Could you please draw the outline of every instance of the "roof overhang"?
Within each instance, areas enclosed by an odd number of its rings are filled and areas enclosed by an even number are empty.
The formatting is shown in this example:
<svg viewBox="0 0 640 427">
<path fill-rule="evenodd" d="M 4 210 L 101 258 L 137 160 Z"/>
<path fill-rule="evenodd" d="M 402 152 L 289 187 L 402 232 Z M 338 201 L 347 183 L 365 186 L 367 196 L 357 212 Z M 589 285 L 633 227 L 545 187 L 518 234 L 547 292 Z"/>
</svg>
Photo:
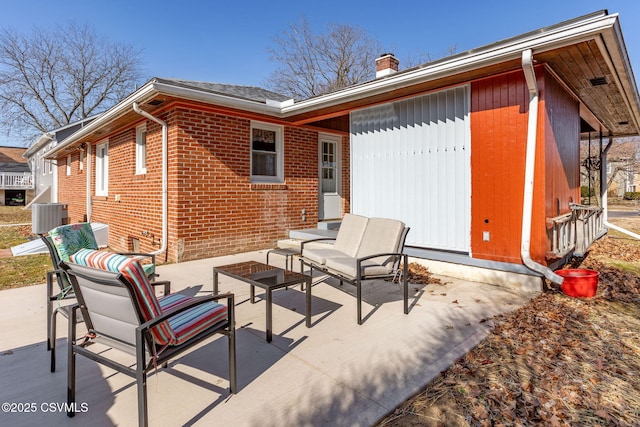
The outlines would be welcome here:
<svg viewBox="0 0 640 427">
<path fill-rule="evenodd" d="M 469 51 L 364 84 L 303 101 L 282 109 L 284 116 L 298 124 L 311 123 L 318 117 L 327 118 L 370 105 L 479 79 L 495 74 L 521 68 L 520 59 L 523 51 L 531 49 L 536 63 L 546 63 L 581 102 L 581 115 L 593 126 L 615 135 L 636 135 L 640 133 L 640 103 L 638 92 L 619 23 L 618 15 L 601 11 Z M 591 86 L 590 80 L 604 75 L 607 81 L 606 85 L 595 87 Z M 576 63 L 574 68 L 566 67 L 563 55 Z"/>
<path fill-rule="evenodd" d="M 263 103 L 229 96 L 161 79 L 153 79 L 122 101 L 55 147 L 47 156 L 53 157 L 88 138 L 98 138 L 141 118 L 131 106 L 136 102 L 150 114 L 173 101 L 190 101 L 241 112 L 247 112 L 271 117 L 298 125 L 316 123 L 344 116 L 353 110 L 380 103 L 465 83 L 500 73 L 520 69 L 522 51 L 531 49 L 535 61 L 546 64 L 581 103 L 581 117 L 593 127 L 617 136 L 640 134 L 640 99 L 620 27 L 618 15 L 601 11 L 449 57 L 362 84 L 295 103 Z M 590 79 L 604 77 L 606 85 L 591 86 Z"/>
<path fill-rule="evenodd" d="M 204 90 L 154 78 L 139 89 L 94 120 L 67 138 L 46 154 L 46 158 L 55 158 L 72 147 L 90 138 L 94 139 L 99 138 L 124 125 L 143 118 L 132 109 L 135 102 L 146 111 L 151 113 L 173 101 L 191 101 L 211 105 L 221 106 L 233 110 L 278 117 L 282 115 L 280 106 L 257 102 L 223 95 Z"/>
</svg>

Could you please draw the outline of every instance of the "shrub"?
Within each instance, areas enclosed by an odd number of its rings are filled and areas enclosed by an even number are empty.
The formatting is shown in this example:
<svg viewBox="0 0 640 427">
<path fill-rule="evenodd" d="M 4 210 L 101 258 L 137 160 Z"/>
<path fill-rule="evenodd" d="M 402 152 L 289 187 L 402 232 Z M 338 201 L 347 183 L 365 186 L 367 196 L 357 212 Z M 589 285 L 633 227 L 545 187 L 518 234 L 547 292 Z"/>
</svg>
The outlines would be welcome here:
<svg viewBox="0 0 640 427">
<path fill-rule="evenodd" d="M 625 200 L 640 200 L 640 192 L 625 192 L 624 197 Z"/>
<path fill-rule="evenodd" d="M 581 194 L 581 198 L 592 197 L 596 196 L 595 195 L 595 190 L 594 188 L 590 188 L 587 186 L 581 186 L 581 190 L 580 188 Z"/>
</svg>

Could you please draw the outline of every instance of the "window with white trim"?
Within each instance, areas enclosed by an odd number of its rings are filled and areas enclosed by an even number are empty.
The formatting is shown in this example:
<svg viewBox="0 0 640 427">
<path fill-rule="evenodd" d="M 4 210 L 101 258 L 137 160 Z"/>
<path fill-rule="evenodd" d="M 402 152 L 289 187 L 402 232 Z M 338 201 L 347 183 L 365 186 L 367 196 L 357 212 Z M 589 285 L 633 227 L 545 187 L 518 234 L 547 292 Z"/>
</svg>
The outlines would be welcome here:
<svg viewBox="0 0 640 427">
<path fill-rule="evenodd" d="M 283 127 L 267 123 L 257 122 L 251 122 L 251 182 L 284 182 L 283 136 Z"/>
<path fill-rule="evenodd" d="M 146 125 L 141 125 L 136 128 L 136 174 L 146 174 L 146 159 L 147 155 L 146 150 L 146 144 L 147 140 L 146 135 Z"/>
<path fill-rule="evenodd" d="M 84 167 L 84 157 L 85 153 L 84 149 L 79 151 L 79 170 L 82 171 Z"/>
<path fill-rule="evenodd" d="M 71 155 L 68 155 L 66 159 L 66 175 L 69 176 L 71 175 Z"/>
<path fill-rule="evenodd" d="M 48 165 L 48 173 L 51 174 L 53 173 L 53 164 L 54 160 L 51 159 L 47 161 Z M 53 143 L 54 142 L 50 143 L 48 147 L 47 152 L 51 150 L 52 149 L 54 145 Z"/>
<path fill-rule="evenodd" d="M 96 145 L 96 170 L 95 193 L 98 196 L 108 196 L 108 142 L 104 142 Z"/>
</svg>

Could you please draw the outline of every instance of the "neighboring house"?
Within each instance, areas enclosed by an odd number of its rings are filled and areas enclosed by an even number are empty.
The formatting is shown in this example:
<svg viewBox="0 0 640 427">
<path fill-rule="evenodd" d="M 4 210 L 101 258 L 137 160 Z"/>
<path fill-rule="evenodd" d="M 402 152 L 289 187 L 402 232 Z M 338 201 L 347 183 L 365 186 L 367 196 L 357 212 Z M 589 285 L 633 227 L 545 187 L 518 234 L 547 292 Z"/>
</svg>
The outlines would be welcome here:
<svg viewBox="0 0 640 427">
<path fill-rule="evenodd" d="M 57 160 L 46 159 L 46 154 L 62 141 L 96 118 L 96 115 L 88 118 L 66 125 L 52 131 L 44 133 L 24 152 L 23 157 L 26 158 L 33 174 L 33 183 L 35 191 L 35 196 L 30 203 L 44 203 L 57 202 L 57 189 L 59 169 L 57 167 Z M 67 173 L 70 166 L 65 163 L 60 172 Z M 81 166 L 85 159 L 84 158 L 80 155 L 78 161 Z M 62 162 L 70 162 L 69 156 Z M 80 165 L 80 172 L 83 169 Z"/>
<path fill-rule="evenodd" d="M 607 163 L 607 177 L 609 181 L 614 173 L 615 175 L 608 189 L 608 193 L 610 196 L 622 198 L 628 192 L 635 192 L 638 187 L 637 184 L 638 180 L 637 165 L 637 160 L 628 158 L 617 158 L 615 159 L 609 159 Z"/>
<path fill-rule="evenodd" d="M 14 147 L 0 146 L 0 205 L 23 206 L 31 200 L 34 195 L 32 175 L 27 162 L 22 156 L 26 149 L 21 147 Z"/>
<path fill-rule="evenodd" d="M 608 189 L 608 194 L 617 197 L 624 197 L 625 193 L 630 192 L 635 192 L 640 190 L 640 173 L 640 141 L 633 139 L 622 143 L 614 144 L 609 152 L 607 162 L 607 180 L 612 182 Z"/>
<path fill-rule="evenodd" d="M 606 177 L 608 185 L 607 192 L 609 196 L 622 198 L 628 192 L 636 192 L 640 191 L 640 138 L 635 137 L 631 138 L 619 138 L 614 141 L 608 151 L 606 167 Z M 588 177 L 591 176 L 591 185 L 592 189 L 597 186 L 594 182 L 595 178 L 599 177 L 599 170 L 598 153 L 600 149 L 598 142 L 582 141 L 581 153 L 582 163 L 581 185 L 589 188 L 589 182 Z M 591 172 L 588 167 L 591 163 Z M 586 160 L 590 158 L 591 162 Z M 591 146 L 589 150 L 589 143 Z"/>
<path fill-rule="evenodd" d="M 314 227 L 318 220 L 340 218 L 345 212 L 401 219 L 410 227 L 406 249 L 411 255 L 430 260 L 449 274 L 462 265 L 482 268 L 493 279 L 500 271 L 547 275 L 571 249 L 558 252 L 553 238 L 552 219 L 571 212 L 571 203 L 580 201 L 580 133 L 596 131 L 613 136 L 639 134 L 640 102 L 617 16 L 602 11 L 397 73 L 397 61 L 387 56 L 379 58 L 379 77 L 372 81 L 296 103 L 275 94 L 254 88 L 155 78 L 49 152 L 48 156 L 58 160 L 59 201 L 69 204 L 70 221 L 90 220 L 110 224 L 110 247 L 124 251 L 137 242 L 143 251 L 165 250 L 168 261 L 180 261 L 272 247 L 291 230 Z M 86 144 L 85 174 L 80 173 L 78 146 Z M 68 155 L 71 159 L 71 174 L 63 173 Z"/>
</svg>

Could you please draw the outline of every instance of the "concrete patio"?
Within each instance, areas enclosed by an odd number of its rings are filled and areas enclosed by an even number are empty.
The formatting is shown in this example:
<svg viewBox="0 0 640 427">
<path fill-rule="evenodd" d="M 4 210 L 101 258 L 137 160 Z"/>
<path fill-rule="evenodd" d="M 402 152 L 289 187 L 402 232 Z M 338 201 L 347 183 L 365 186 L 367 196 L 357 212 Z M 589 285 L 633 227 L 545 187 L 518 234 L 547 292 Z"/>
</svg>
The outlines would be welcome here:
<svg viewBox="0 0 640 427">
<path fill-rule="evenodd" d="M 265 341 L 265 302 L 249 303 L 249 286 L 221 274 L 219 288 L 236 294 L 237 353 L 239 392 L 235 395 L 228 394 L 227 343 L 225 336 L 209 341 L 148 378 L 150 426 L 196 425 L 273 426 L 365 426 L 373 424 L 426 385 L 440 372 L 479 343 L 489 331 L 492 316 L 513 310 L 528 302 L 536 294 L 487 284 L 442 277 L 444 284 L 411 285 L 409 316 L 402 313 L 402 293 L 399 285 L 386 282 L 371 282 L 365 286 L 363 310 L 366 317 L 363 326 L 356 325 L 356 298 L 344 292 L 334 279 L 313 286 L 312 328 L 306 328 L 304 320 L 305 297 L 298 287 L 274 291 L 272 344 Z M 20 412 L 0 412 L 0 424 L 18 426 L 51 425 L 129 426 L 137 423 L 136 387 L 133 379 L 78 356 L 77 395 L 79 413 L 73 419 L 57 409 L 66 402 L 66 321 L 61 317 L 58 327 L 57 372 L 50 373 L 45 338 L 45 286 L 38 286 L 0 291 L 0 401 Z M 212 288 L 212 266 L 251 260 L 265 261 L 265 250 L 249 253 L 162 266 L 158 269 L 162 280 L 171 280 L 174 291 L 186 288 L 186 292 L 210 292 Z M 271 263 L 284 267 L 284 257 L 271 256 Z"/>
</svg>

